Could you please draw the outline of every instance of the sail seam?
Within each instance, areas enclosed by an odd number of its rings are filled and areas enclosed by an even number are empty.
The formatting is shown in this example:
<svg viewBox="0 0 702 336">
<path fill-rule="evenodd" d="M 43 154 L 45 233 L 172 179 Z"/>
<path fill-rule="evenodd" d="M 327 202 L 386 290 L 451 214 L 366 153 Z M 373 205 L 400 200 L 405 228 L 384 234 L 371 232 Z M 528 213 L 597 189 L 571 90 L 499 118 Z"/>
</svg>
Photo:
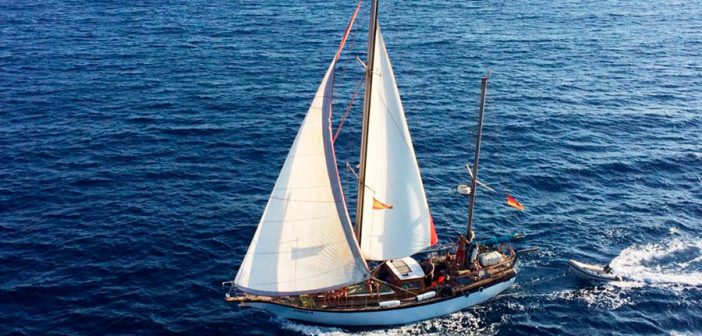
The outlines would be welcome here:
<svg viewBox="0 0 702 336">
<path fill-rule="evenodd" d="M 316 217 L 297 219 L 293 219 L 273 220 L 267 220 L 267 222 L 281 223 L 284 222 L 294 222 L 311 221 L 324 219 L 335 218 L 338 216 L 333 216 Z"/>
<path fill-rule="evenodd" d="M 308 186 L 292 187 L 288 187 L 274 188 L 273 191 L 290 190 L 299 189 L 303 189 L 322 188 L 329 188 L 329 186 L 327 185 L 318 185 L 316 186 Z"/>
<path fill-rule="evenodd" d="M 317 203 L 337 203 L 339 202 L 335 200 L 333 201 L 312 200 L 295 199 L 291 198 L 287 198 L 275 196 L 272 196 L 271 199 L 282 200 L 287 201 L 298 202 Z"/>
</svg>

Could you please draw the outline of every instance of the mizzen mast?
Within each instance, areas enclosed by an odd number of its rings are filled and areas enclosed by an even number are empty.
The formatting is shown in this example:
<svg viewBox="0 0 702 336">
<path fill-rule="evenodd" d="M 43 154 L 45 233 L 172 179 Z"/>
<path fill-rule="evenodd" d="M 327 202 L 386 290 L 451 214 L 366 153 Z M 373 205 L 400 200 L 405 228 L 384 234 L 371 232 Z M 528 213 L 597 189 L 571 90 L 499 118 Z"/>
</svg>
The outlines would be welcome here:
<svg viewBox="0 0 702 336">
<path fill-rule="evenodd" d="M 477 178 L 478 178 L 478 169 L 480 153 L 481 140 L 482 136 L 483 118 L 486 94 L 489 75 L 485 75 L 481 81 L 481 86 L 480 101 L 478 123 L 476 139 L 475 155 L 472 174 L 470 199 L 468 211 L 467 230 L 467 235 L 469 244 L 473 240 L 472 227 L 473 215 L 475 202 Z"/>
<path fill-rule="evenodd" d="M 368 134 L 371 97 L 371 91 L 373 76 L 376 32 L 377 30 L 378 0 L 372 0 L 371 4 L 368 43 L 368 54 L 366 64 L 364 95 L 364 103 L 362 127 L 362 134 L 360 152 L 360 165 L 358 181 L 358 192 L 356 212 L 356 221 L 354 227 L 355 233 L 359 247 L 361 243 L 361 231 L 363 219 L 363 209 L 365 185 L 366 167 L 366 159 L 368 143 Z"/>
</svg>

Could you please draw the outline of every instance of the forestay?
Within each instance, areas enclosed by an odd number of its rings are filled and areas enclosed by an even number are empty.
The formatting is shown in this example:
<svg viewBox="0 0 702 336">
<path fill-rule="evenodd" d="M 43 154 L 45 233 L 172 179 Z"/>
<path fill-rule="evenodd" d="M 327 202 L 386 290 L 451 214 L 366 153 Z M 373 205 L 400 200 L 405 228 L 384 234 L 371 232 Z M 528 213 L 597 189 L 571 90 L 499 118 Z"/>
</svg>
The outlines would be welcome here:
<svg viewBox="0 0 702 336">
<path fill-rule="evenodd" d="M 369 277 L 368 270 L 354 237 L 340 185 L 331 137 L 331 105 L 334 65 L 333 61 L 324 77 L 283 166 L 251 244 L 235 279 L 236 286 L 245 292 L 262 295 L 292 295 L 324 291 L 363 281 Z"/>
<path fill-rule="evenodd" d="M 436 238 L 420 173 L 394 75 L 379 27 L 376 34 L 369 120 L 365 172 L 365 185 L 361 232 L 361 249 L 366 260 L 385 260 L 402 258 L 414 254 L 435 243 Z"/>
</svg>

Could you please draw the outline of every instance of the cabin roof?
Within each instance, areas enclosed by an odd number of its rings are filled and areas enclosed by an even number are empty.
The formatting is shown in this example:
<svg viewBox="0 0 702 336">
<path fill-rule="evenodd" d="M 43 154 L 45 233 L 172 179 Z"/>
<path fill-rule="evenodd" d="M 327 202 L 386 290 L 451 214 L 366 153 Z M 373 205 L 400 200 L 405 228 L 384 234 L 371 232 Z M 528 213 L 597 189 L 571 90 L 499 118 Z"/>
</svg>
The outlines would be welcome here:
<svg viewBox="0 0 702 336">
<path fill-rule="evenodd" d="M 406 280 L 423 278 L 425 275 L 421 267 L 418 262 L 414 259 L 410 257 L 406 257 L 401 259 L 396 259 L 388 261 L 387 264 L 390 269 L 398 279 L 402 280 Z"/>
</svg>

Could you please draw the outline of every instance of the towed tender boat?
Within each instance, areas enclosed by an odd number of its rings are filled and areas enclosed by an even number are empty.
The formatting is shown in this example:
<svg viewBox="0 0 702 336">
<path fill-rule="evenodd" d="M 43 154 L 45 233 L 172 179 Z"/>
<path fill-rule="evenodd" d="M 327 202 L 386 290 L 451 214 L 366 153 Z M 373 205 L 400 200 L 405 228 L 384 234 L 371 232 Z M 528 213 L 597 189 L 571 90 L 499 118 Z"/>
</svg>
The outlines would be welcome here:
<svg viewBox="0 0 702 336">
<path fill-rule="evenodd" d="M 225 301 L 264 310 L 283 318 L 328 325 L 351 326 L 375 326 L 404 324 L 449 314 L 483 302 L 508 289 L 515 282 L 517 254 L 508 244 L 481 244 L 473 239 L 472 223 L 485 99 L 488 77 L 482 79 L 475 157 L 472 174 L 467 233 L 459 236 L 457 246 L 429 253 L 423 252 L 438 242 L 398 89 L 384 40 L 377 23 L 378 2 L 372 2 L 365 76 L 365 91 L 361 138 L 356 219 L 352 226 L 338 172 L 331 121 L 335 66 L 360 6 L 360 1 L 342 39 L 336 55 L 329 66 L 289 152 L 235 279 L 224 283 L 230 285 Z"/>
<path fill-rule="evenodd" d="M 591 264 L 582 263 L 571 259 L 568 263 L 573 273 L 580 278 L 585 280 L 599 282 L 622 281 L 624 280 L 622 276 L 617 275 L 613 273 L 611 269 L 607 266 L 603 266 Z"/>
</svg>

